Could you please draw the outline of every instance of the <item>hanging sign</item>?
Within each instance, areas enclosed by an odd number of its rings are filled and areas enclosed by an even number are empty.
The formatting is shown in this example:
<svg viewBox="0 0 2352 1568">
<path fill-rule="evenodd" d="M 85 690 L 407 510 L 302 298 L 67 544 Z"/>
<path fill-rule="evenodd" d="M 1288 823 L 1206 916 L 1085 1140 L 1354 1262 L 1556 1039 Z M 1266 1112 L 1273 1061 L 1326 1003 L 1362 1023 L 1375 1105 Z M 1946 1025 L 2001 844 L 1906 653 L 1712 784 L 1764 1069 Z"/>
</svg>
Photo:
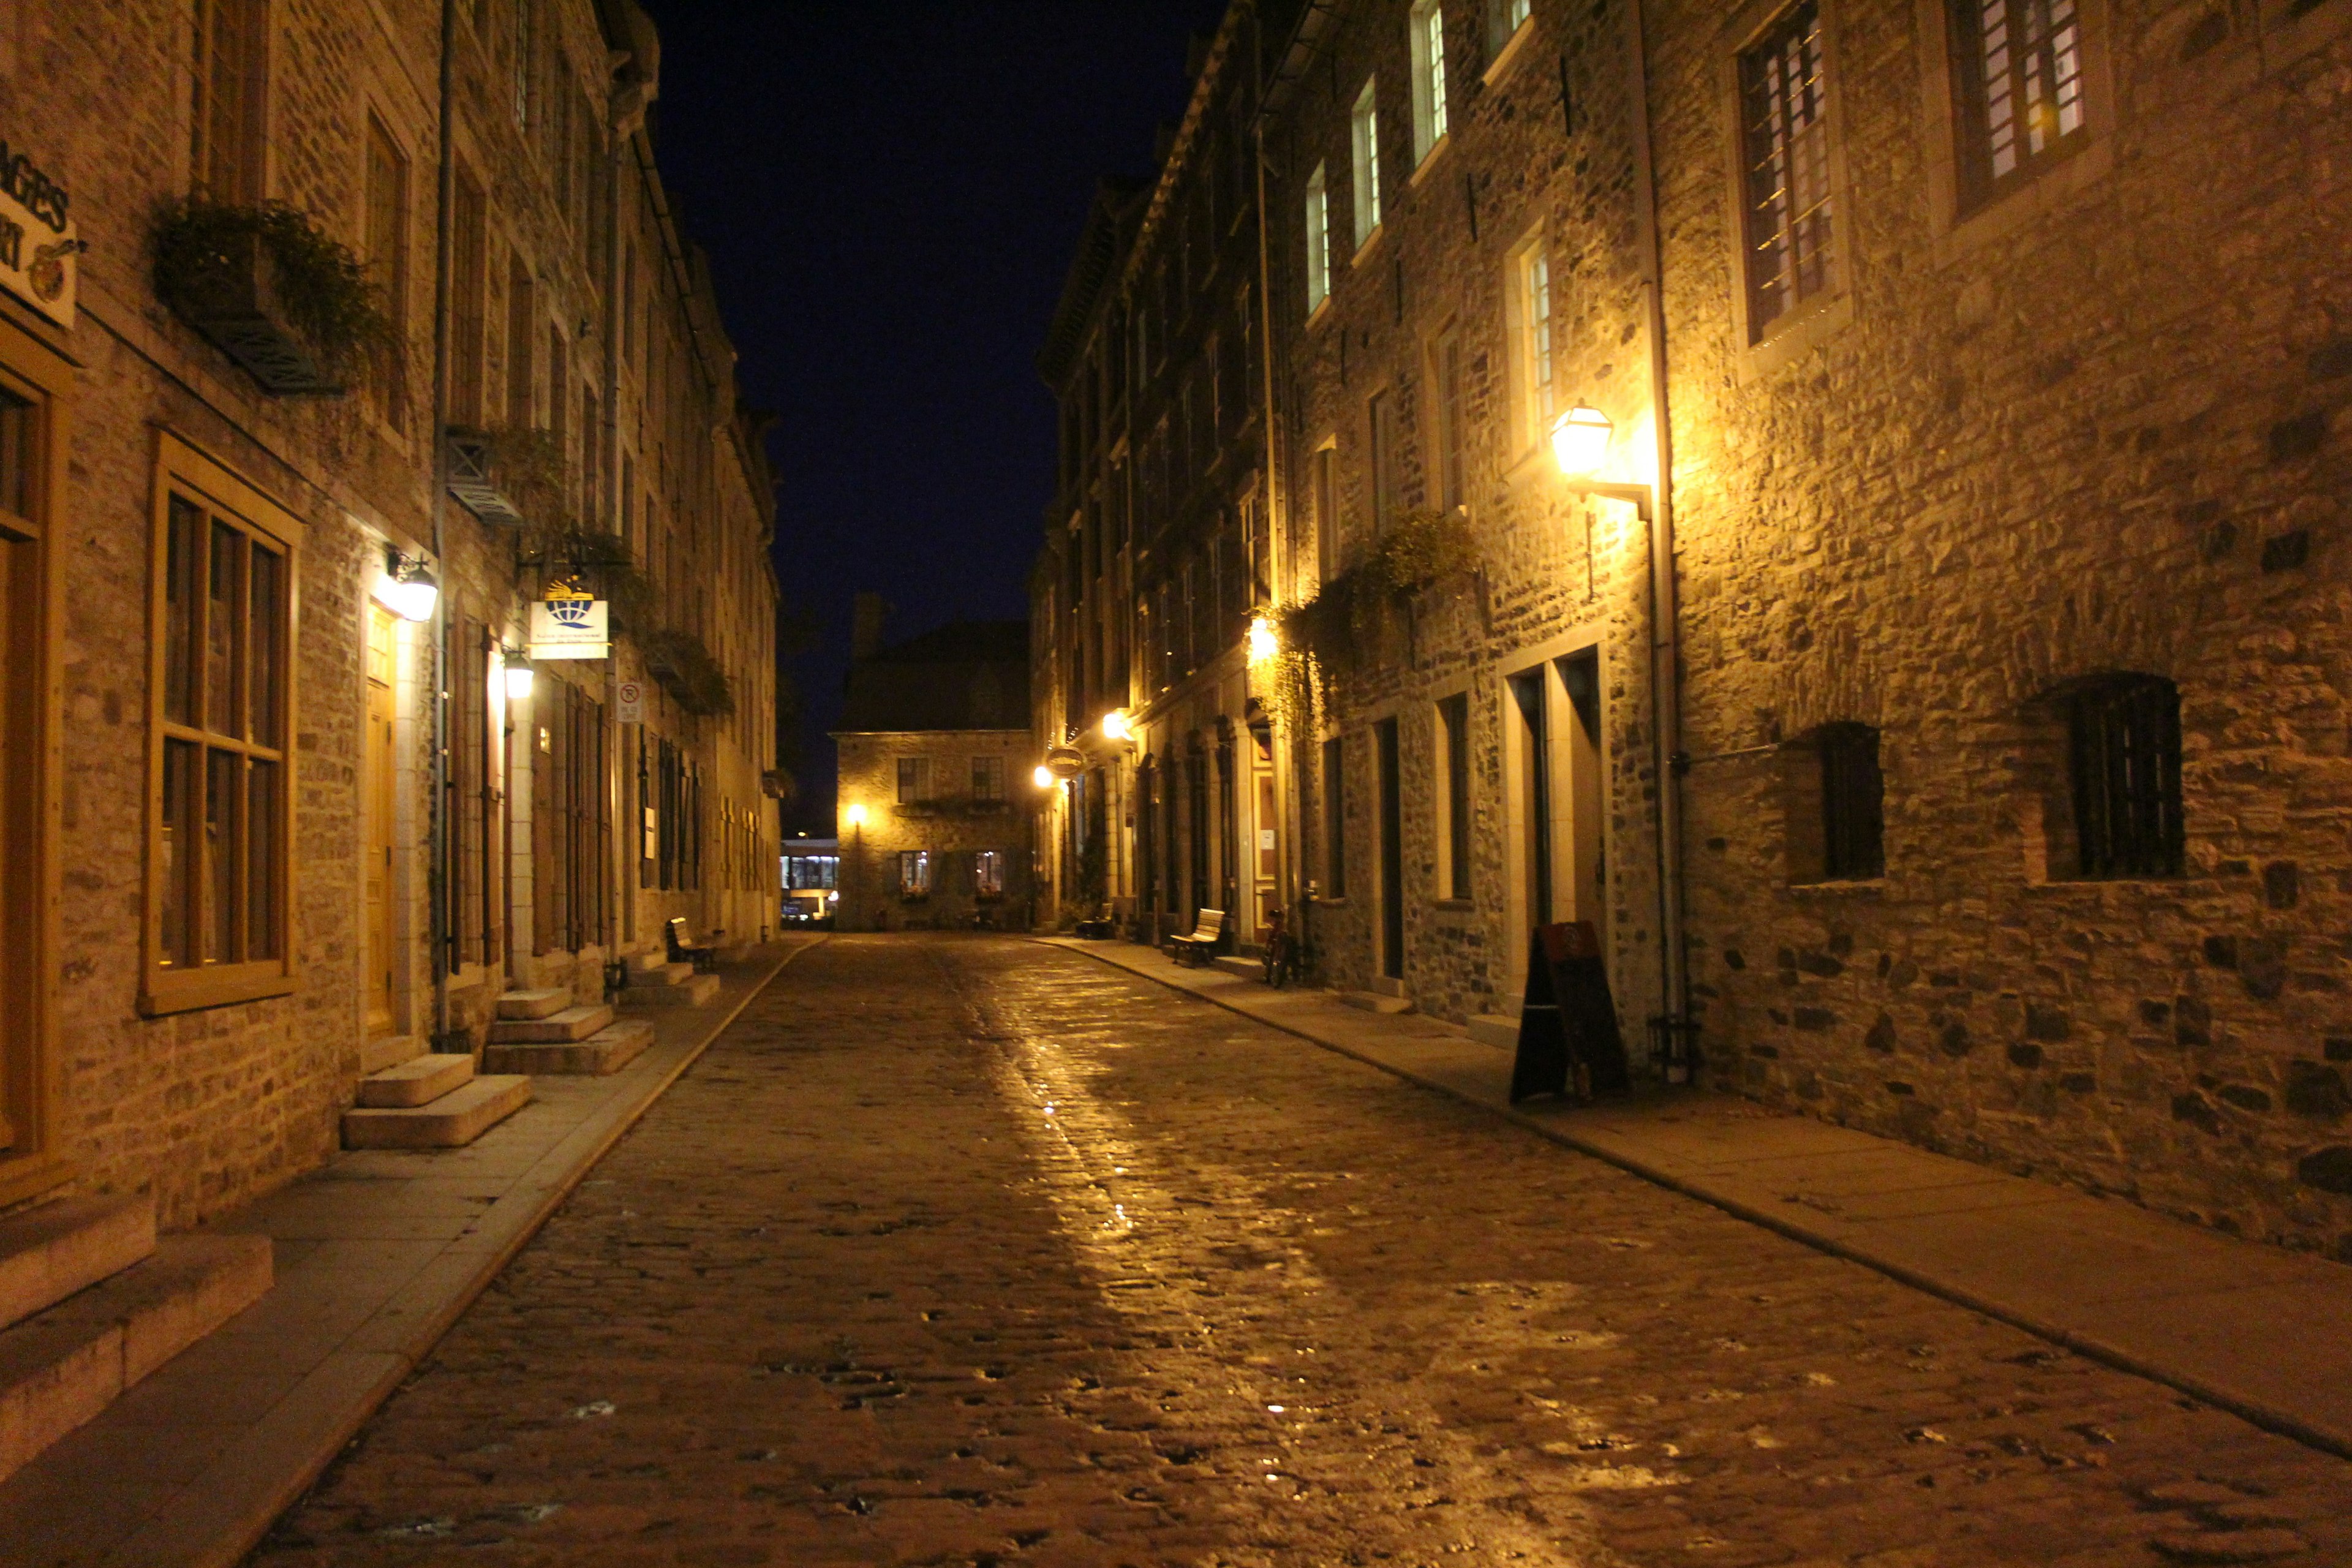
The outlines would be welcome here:
<svg viewBox="0 0 2352 1568">
<path fill-rule="evenodd" d="M 625 724 L 640 724 L 644 722 L 643 684 L 635 680 L 621 680 L 616 686 L 617 723 Z"/>
<path fill-rule="evenodd" d="M 76 315 L 77 258 L 84 247 L 68 214 L 68 194 L 25 155 L 0 140 L 0 284 L 58 325 L 71 328 Z"/>
<path fill-rule="evenodd" d="M 531 659 L 604 659 L 610 656 L 607 605 L 568 583 L 551 584 L 541 602 L 532 605 L 529 655 Z"/>
</svg>

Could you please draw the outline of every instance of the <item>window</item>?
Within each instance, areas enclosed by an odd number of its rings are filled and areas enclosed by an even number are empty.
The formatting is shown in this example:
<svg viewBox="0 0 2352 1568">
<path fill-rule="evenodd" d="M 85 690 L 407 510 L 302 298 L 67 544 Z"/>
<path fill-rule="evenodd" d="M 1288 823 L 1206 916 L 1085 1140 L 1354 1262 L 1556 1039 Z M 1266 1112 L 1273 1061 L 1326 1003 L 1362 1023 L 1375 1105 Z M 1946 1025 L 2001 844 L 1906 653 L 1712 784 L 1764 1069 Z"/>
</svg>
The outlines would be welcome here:
<svg viewBox="0 0 2352 1568">
<path fill-rule="evenodd" d="M 899 897 L 907 899 L 927 898 L 931 890 L 931 854 L 925 850 L 906 850 L 898 853 L 898 881 Z"/>
<path fill-rule="evenodd" d="M 1519 354 L 1529 428 L 1526 444 L 1533 447 L 1546 437 L 1555 412 L 1553 338 L 1551 321 L 1551 295 L 1548 255 L 1539 245 L 1529 248 L 1518 263 L 1517 290 L 1522 325 Z"/>
<path fill-rule="evenodd" d="M 498 717 L 493 711 L 489 662 L 494 645 L 480 622 L 453 615 L 447 618 L 446 657 L 450 686 L 450 786 L 454 807 L 446 847 L 450 862 L 447 884 L 455 892 L 454 915 L 446 934 L 452 973 L 469 963 L 489 964 L 499 957 L 500 900 L 498 896 L 496 774 L 490 763 Z"/>
<path fill-rule="evenodd" d="M 1399 461 L 1395 398 L 1392 393 L 1385 390 L 1368 400 L 1369 447 L 1368 451 L 1374 533 L 1383 531 L 1395 517 L 1398 504 L 1397 471 Z"/>
<path fill-rule="evenodd" d="M 1002 801 L 1005 796 L 1005 759 L 1002 756 L 979 756 L 971 759 L 971 795 L 976 801 Z"/>
<path fill-rule="evenodd" d="M 266 132 L 266 69 L 268 44 L 268 0 L 197 0 L 194 26 L 195 58 L 193 78 L 191 173 L 194 192 L 212 202 L 249 205 L 262 197 L 262 152 Z"/>
<path fill-rule="evenodd" d="M 485 420 L 484 372 L 487 268 L 485 197 L 479 186 L 462 171 L 457 177 L 453 214 L 454 271 L 451 309 L 450 416 L 454 424 L 478 426 Z"/>
<path fill-rule="evenodd" d="M 1410 41 L 1412 72 L 1415 162 L 1424 159 L 1447 132 L 1447 115 L 1444 11 L 1437 0 L 1423 0 L 1411 13 Z"/>
<path fill-rule="evenodd" d="M 365 180 L 365 252 L 372 281 L 381 289 L 393 339 L 376 351 L 370 392 L 381 414 L 394 430 L 405 431 L 407 416 L 405 305 L 407 301 L 408 163 L 384 125 L 373 115 L 369 116 Z"/>
<path fill-rule="evenodd" d="M 1324 825 L 1324 898 L 1337 900 L 1347 895 L 1347 870 L 1345 848 L 1346 796 L 1342 740 L 1334 738 L 1322 742 Z"/>
<path fill-rule="evenodd" d="M 2078 876 L 2086 879 L 2178 877 L 2183 872 L 2184 836 L 2180 773 L 2181 747 L 2179 691 L 2170 680 L 2131 674 L 2089 683 L 2071 695 L 2067 711 L 2073 834 Z"/>
<path fill-rule="evenodd" d="M 901 757 L 897 760 L 897 801 L 901 804 L 911 804 L 928 801 L 931 798 L 931 759 L 925 757 Z"/>
<path fill-rule="evenodd" d="M 1330 258 L 1329 228 L 1325 165 L 1318 163 L 1307 184 L 1305 200 L 1306 272 L 1308 312 L 1318 310 L 1330 293 Z M 1144 331 L 1141 317 L 1138 320 L 1139 346 Z"/>
<path fill-rule="evenodd" d="M 1532 0 L 1505 0 L 1503 10 L 1507 33 L 1513 33 L 1530 19 L 1532 7 Z"/>
<path fill-rule="evenodd" d="M 1327 583 L 1339 574 L 1342 563 L 1342 544 L 1336 489 L 1336 448 L 1328 443 L 1315 450 L 1310 457 L 1310 497 L 1317 536 L 1319 574 L 1318 583 Z"/>
<path fill-rule="evenodd" d="M 1470 749 L 1468 696 L 1458 693 L 1437 703 L 1437 734 L 1443 764 L 1441 812 L 1443 856 L 1439 879 L 1440 897 L 1463 901 L 1472 898 L 1471 862 Z"/>
<path fill-rule="evenodd" d="M 1885 874 L 1882 780 L 1879 731 L 1864 723 L 1843 721 L 1826 724 L 1784 747 L 1780 763 L 1788 880 L 1797 884 L 1875 879 Z"/>
<path fill-rule="evenodd" d="M 972 874 L 974 896 L 983 900 L 1002 899 L 1004 891 L 1004 857 L 1002 852 L 993 850 L 974 851 Z"/>
<path fill-rule="evenodd" d="M 520 250 L 510 253 L 508 291 L 507 363 L 508 425 L 518 430 L 532 428 L 538 426 L 534 352 L 537 326 L 534 304 L 535 286 L 530 268 Z"/>
<path fill-rule="evenodd" d="M 1352 114 L 1354 237 L 1360 250 L 1381 224 L 1381 198 L 1379 161 L 1379 121 L 1375 79 L 1368 80 L 1354 107 Z"/>
<path fill-rule="evenodd" d="M 1746 267 L 1750 340 L 1759 341 L 1795 307 L 1832 286 L 1832 226 L 1825 76 L 1818 0 L 1806 0 L 1780 18 L 1738 61 L 1742 122 L 1742 161 L 1746 180 Z"/>
<path fill-rule="evenodd" d="M 242 482 L 168 436 L 163 438 L 159 474 L 153 623 L 147 982 L 142 1005 L 152 1013 L 282 994 L 290 988 L 289 758 L 286 731 L 292 707 L 291 610 L 297 524 Z"/>
<path fill-rule="evenodd" d="M 2071 152 L 2086 132 L 2082 38 L 2075 0 L 1952 0 L 1955 82 L 1963 204 L 1973 206 L 2000 194 L 2011 184 Z"/>
<path fill-rule="evenodd" d="M 1466 502 L 1465 378 L 1464 356 L 1459 331 L 1449 330 L 1439 338 L 1433 351 L 1438 451 L 1438 500 L 1441 510 L 1450 511 Z"/>
</svg>

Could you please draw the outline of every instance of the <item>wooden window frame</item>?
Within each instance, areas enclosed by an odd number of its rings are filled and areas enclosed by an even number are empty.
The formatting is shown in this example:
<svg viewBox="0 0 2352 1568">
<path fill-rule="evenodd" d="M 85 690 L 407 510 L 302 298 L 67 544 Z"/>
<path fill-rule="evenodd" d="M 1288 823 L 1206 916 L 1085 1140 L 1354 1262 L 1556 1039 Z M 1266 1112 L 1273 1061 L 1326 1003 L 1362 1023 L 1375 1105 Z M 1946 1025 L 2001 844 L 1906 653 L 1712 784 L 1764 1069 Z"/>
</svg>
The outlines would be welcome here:
<svg viewBox="0 0 2352 1568">
<path fill-rule="evenodd" d="M 1755 236 L 1748 106 L 1750 86 L 1744 78 L 1749 60 L 1802 9 L 1809 0 L 1756 0 L 1736 14 L 1723 33 L 1719 74 L 1726 177 L 1735 216 L 1727 227 L 1735 287 L 1731 295 L 1736 346 L 1734 374 L 1742 384 L 1801 357 L 1850 323 L 1853 314 L 1849 192 L 1842 92 L 1840 13 L 1836 0 L 1817 0 L 1822 114 L 1819 124 L 1825 151 L 1825 204 L 1832 219 L 1828 276 L 1822 286 L 1802 294 L 1768 320 L 1759 320 L 1753 277 Z"/>
<path fill-rule="evenodd" d="M 151 514 L 148 749 L 142 970 L 139 1009 L 152 1016 L 289 994 L 296 982 L 292 882 L 296 752 L 291 742 L 299 704 L 299 673 L 294 659 L 305 527 L 286 509 L 209 456 L 170 431 L 157 431 Z M 286 575 L 284 613 L 278 631 L 284 742 L 272 759 L 283 770 L 275 839 L 275 880 L 280 924 L 278 957 L 180 970 L 163 963 L 163 789 L 167 738 L 210 744 L 215 732 L 167 721 L 164 708 L 170 501 L 175 490 L 200 499 L 209 516 L 267 540 L 283 553 Z M 247 753 L 274 749 L 247 745 Z"/>
<path fill-rule="evenodd" d="M 1380 160 L 1380 121 L 1377 76 L 1369 78 L 1350 109 L 1351 200 L 1356 259 L 1360 260 L 1382 228 L 1384 216 Z"/>
<path fill-rule="evenodd" d="M 16 1204 L 54 1188 L 71 1177 L 71 1167 L 58 1152 L 56 1121 L 60 1098 L 55 1043 L 59 910 L 63 628 L 60 610 L 61 553 L 52 546 L 67 485 L 67 458 L 75 386 L 73 367 L 41 341 L 0 318 L 0 387 L 31 405 L 26 426 L 24 507 L 0 504 L 0 547 L 26 552 L 0 580 L 7 603 L 0 623 L 10 644 L 0 664 L 0 722 L 9 739 L 0 780 L 0 938 L 13 960 L 0 965 L 0 1003 L 10 1024 L 0 1031 L 0 1117 L 8 1124 L 5 1147 L 0 1147 L 0 1204 Z"/>
</svg>

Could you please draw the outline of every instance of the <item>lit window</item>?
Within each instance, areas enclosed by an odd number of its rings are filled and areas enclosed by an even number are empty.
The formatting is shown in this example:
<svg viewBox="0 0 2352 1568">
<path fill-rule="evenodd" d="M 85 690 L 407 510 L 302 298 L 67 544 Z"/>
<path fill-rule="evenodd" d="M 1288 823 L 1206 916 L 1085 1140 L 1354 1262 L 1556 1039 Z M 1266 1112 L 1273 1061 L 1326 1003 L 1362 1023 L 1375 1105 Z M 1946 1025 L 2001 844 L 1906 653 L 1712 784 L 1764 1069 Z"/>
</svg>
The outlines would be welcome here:
<svg viewBox="0 0 2352 1568">
<path fill-rule="evenodd" d="M 1548 257 L 1540 246 L 1526 251 L 1519 268 L 1520 315 L 1523 322 L 1521 355 L 1528 416 L 1528 445 L 1539 441 L 1548 430 L 1555 409 L 1551 297 Z"/>
<path fill-rule="evenodd" d="M 1381 199 L 1379 162 L 1379 120 L 1377 105 L 1377 78 L 1368 81 L 1355 104 L 1352 116 L 1353 191 L 1356 245 L 1360 248 L 1381 224 Z"/>
<path fill-rule="evenodd" d="M 928 896 L 931 889 L 931 856 L 928 850 L 910 850 L 898 852 L 898 891 L 902 898 L 917 898 Z"/>
<path fill-rule="evenodd" d="M 1305 215 L 1307 302 L 1310 312 L 1318 308 L 1330 292 L 1329 228 L 1325 166 L 1318 163 L 1307 186 Z"/>
<path fill-rule="evenodd" d="M 973 889 L 976 897 L 982 899 L 1001 899 L 1004 890 L 1004 858 L 1002 852 L 992 850 L 974 851 L 973 861 Z"/>
<path fill-rule="evenodd" d="M 1966 200 L 1972 203 L 1989 199 L 2011 181 L 2071 151 L 2085 128 L 2081 32 L 2074 0 L 1955 0 L 1955 70 Z"/>
<path fill-rule="evenodd" d="M 1822 31 L 1818 5 L 1809 0 L 1784 16 L 1739 62 L 1746 176 L 1747 277 L 1751 339 L 1760 341 L 1770 326 L 1804 300 L 1826 290 L 1832 283 L 1830 163 Z"/>
<path fill-rule="evenodd" d="M 1447 117 L 1444 12 L 1437 0 L 1423 0 L 1412 12 L 1410 42 L 1412 54 L 1416 161 L 1426 158 L 1438 141 L 1447 134 Z"/>
<path fill-rule="evenodd" d="M 1506 0 L 1506 16 L 1508 31 L 1513 33 L 1528 20 L 1531 15 L 1532 0 Z"/>
</svg>

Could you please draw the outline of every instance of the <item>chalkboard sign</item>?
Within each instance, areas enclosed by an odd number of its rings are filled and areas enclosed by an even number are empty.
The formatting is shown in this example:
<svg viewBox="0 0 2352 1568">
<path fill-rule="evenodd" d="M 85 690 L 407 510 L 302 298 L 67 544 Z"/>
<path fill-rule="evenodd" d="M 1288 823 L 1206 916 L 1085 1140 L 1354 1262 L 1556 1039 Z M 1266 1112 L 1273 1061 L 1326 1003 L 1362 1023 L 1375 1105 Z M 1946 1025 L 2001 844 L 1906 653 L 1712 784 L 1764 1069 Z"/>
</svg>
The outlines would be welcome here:
<svg viewBox="0 0 2352 1568">
<path fill-rule="evenodd" d="M 1628 1066 L 1597 934 L 1591 922 L 1577 921 L 1540 926 L 1532 935 L 1510 1097 L 1512 1102 L 1540 1094 L 1570 1095 L 1587 1100 L 1598 1093 L 1622 1093 L 1629 1086 Z"/>
</svg>

